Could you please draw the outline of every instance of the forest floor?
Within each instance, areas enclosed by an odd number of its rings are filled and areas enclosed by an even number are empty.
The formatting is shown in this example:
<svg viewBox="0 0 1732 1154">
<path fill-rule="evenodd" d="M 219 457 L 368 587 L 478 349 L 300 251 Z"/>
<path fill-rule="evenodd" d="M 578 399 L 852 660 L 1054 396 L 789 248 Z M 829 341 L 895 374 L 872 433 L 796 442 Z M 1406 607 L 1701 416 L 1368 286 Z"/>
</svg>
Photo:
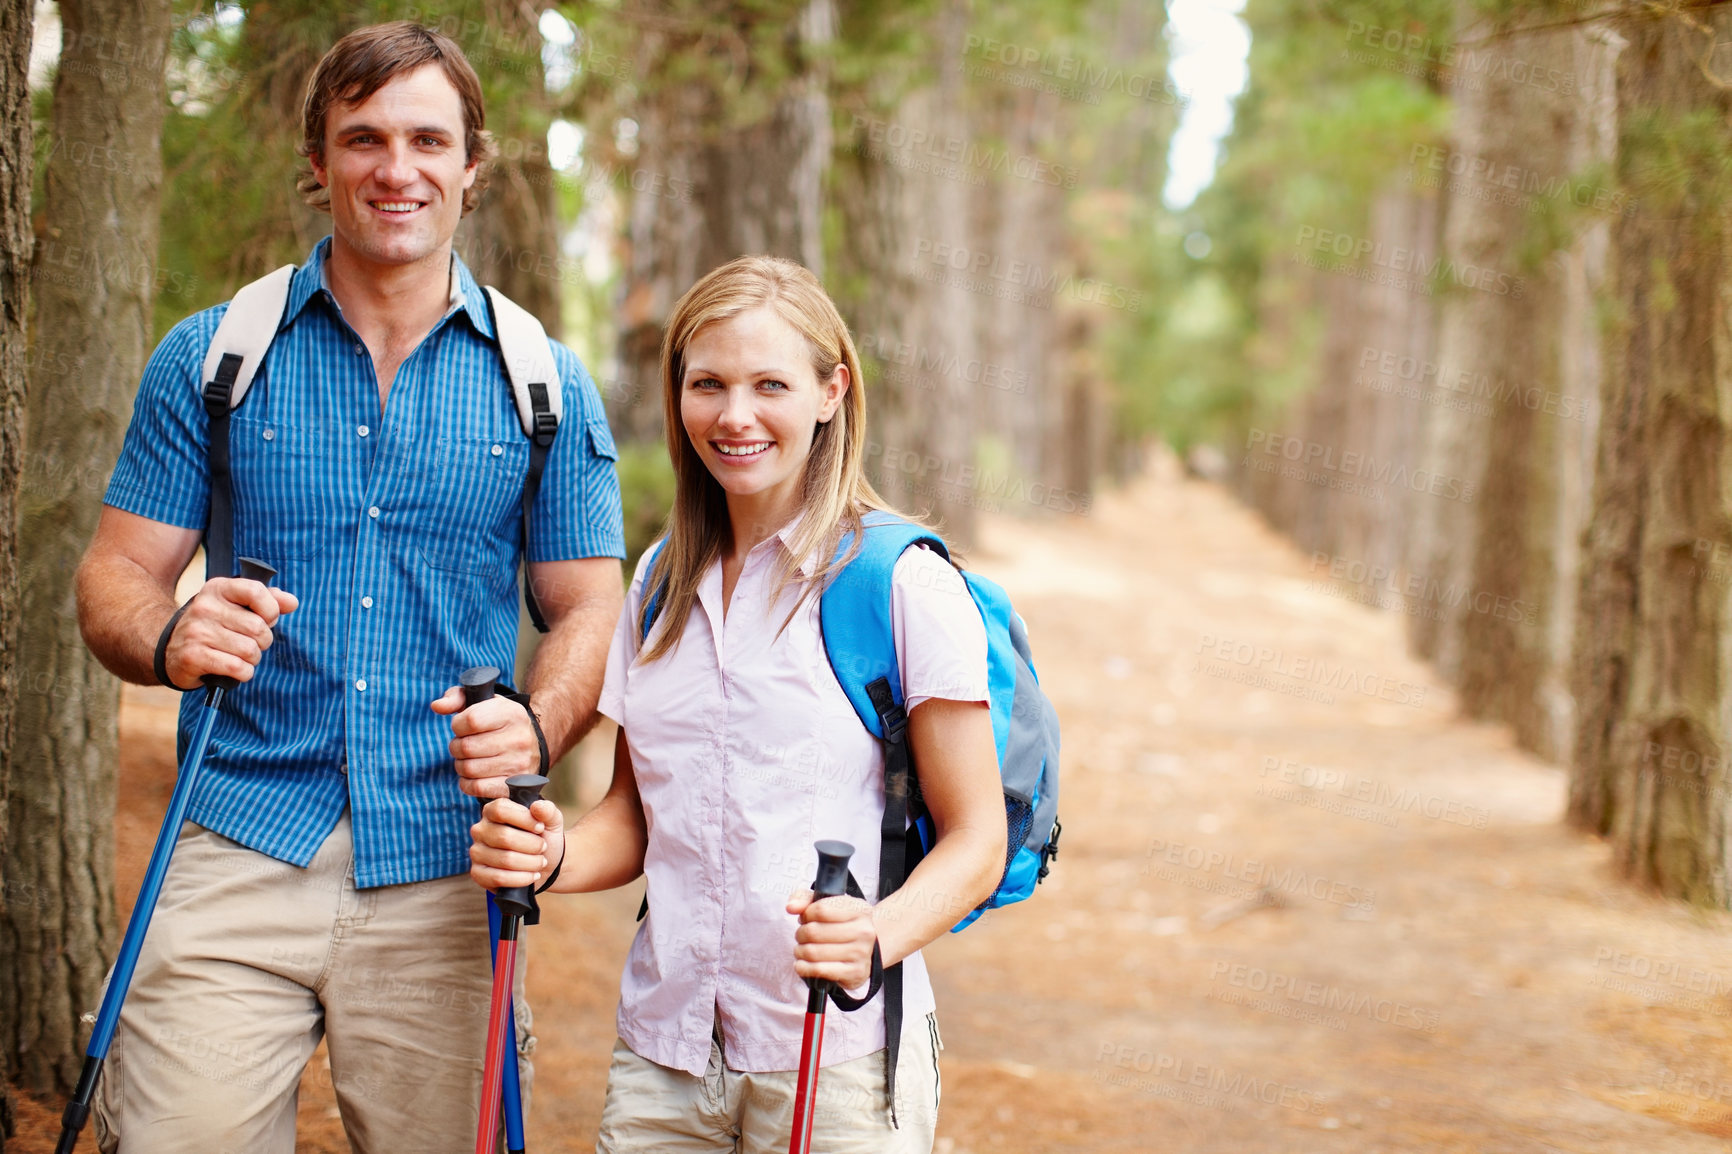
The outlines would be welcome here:
<svg viewBox="0 0 1732 1154">
<path fill-rule="evenodd" d="M 1169 463 L 1075 519 L 1034 523 L 988 515 L 969 564 L 1006 585 L 1028 622 L 1039 668 L 1064 724 L 1063 852 L 1038 895 L 928 949 L 945 1042 L 939 1152 L 1160 1151 L 1302 1154 L 1440 1151 L 1732 1152 L 1732 920 L 1659 901 L 1618 879 L 1605 845 L 1562 824 L 1565 774 L 1516 749 L 1504 728 L 1463 722 L 1434 672 L 1405 656 L 1401 617 L 1357 603 L 1221 488 L 1181 478 Z M 546 1152 L 592 1149 L 612 1039 L 618 975 L 634 928 L 635 890 L 552 902 L 530 939 L 530 989 L 539 1040 L 530 1149 Z M 130 901 L 172 783 L 172 718 L 166 692 L 129 691 L 124 708 L 118 893 Z M 300 1151 L 345 1150 L 321 1050 L 302 1081 Z M 47 1109 L 26 1102 L 19 1151 L 46 1150 Z"/>
</svg>

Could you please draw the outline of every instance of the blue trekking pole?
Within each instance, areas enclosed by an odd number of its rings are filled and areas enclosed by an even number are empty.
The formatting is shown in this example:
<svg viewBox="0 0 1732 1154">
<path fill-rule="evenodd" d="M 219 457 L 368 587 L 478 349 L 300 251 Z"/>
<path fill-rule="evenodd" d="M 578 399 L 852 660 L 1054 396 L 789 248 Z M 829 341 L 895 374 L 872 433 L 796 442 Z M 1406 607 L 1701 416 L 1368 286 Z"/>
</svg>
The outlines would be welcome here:
<svg viewBox="0 0 1732 1154">
<path fill-rule="evenodd" d="M 505 1059 L 502 1064 L 502 1092 L 507 1154 L 525 1154 L 519 1066 L 516 1057 L 518 1052 L 515 1025 L 514 1001 L 508 1000 L 504 1051 Z M 490 927 L 490 936 L 495 963 L 501 926 L 501 912 L 491 892 L 487 896 Z"/>
<path fill-rule="evenodd" d="M 524 1154 L 525 1146 L 515 1027 L 514 1001 L 509 991 L 514 975 L 505 977 L 506 994 L 504 1058 L 498 1065 L 508 1154 Z M 466 708 L 493 697 L 499 673 L 498 668 L 482 666 L 466 670 L 460 678 Z M 493 960 L 495 985 L 499 982 L 498 959 L 502 914 L 493 894 L 489 893 L 487 898 L 490 933 L 490 956 Z M 483 1105 L 484 1122 L 488 1110 Z"/>
<path fill-rule="evenodd" d="M 118 955 L 108 981 L 77 1087 L 63 1114 L 62 1129 L 55 1154 L 72 1154 L 90 1113 L 93 1096 L 116 1029 L 123 1004 L 202 765 L 203 758 L 225 693 L 237 687 L 233 678 L 208 674 L 202 679 L 206 687 L 203 712 L 181 768 Z M 269 585 L 277 572 L 271 566 L 250 558 L 239 559 L 240 576 Z"/>
</svg>

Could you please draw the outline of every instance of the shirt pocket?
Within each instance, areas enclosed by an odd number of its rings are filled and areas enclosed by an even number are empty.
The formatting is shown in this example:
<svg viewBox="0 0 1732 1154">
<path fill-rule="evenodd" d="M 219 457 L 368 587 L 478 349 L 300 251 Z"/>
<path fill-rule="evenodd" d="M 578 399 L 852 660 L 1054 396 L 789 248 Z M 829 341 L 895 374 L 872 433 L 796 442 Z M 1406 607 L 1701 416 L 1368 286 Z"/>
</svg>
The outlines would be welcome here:
<svg viewBox="0 0 1732 1154">
<path fill-rule="evenodd" d="M 414 523 L 423 560 L 435 569 L 485 575 L 507 569 L 515 575 L 518 545 L 521 537 L 521 500 L 528 459 L 528 442 L 522 438 L 439 437 L 434 443 L 430 459 L 425 461 Z"/>
<path fill-rule="evenodd" d="M 589 448 L 594 456 L 613 462 L 618 460 L 618 453 L 610 427 L 604 418 L 593 418 L 585 421 L 585 429 L 589 443 Z"/>
<path fill-rule="evenodd" d="M 316 426 L 305 426 L 247 416 L 231 415 L 229 433 L 235 556 L 250 556 L 269 562 L 307 560 L 319 553 L 353 514 L 341 500 L 340 466 L 329 433 Z"/>
</svg>

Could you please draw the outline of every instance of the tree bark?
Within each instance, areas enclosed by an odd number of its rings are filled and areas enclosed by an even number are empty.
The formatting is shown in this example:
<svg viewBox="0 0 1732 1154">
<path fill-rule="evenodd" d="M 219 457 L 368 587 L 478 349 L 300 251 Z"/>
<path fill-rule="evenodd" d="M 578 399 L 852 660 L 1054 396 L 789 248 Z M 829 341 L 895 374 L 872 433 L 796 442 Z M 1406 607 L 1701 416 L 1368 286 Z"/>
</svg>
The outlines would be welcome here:
<svg viewBox="0 0 1732 1154">
<path fill-rule="evenodd" d="M 989 306 L 941 256 L 945 252 L 971 253 L 980 247 L 976 179 L 986 179 L 963 164 L 935 164 L 924 149 L 902 141 L 919 134 L 943 147 L 973 139 L 961 71 L 968 13 L 959 0 L 946 0 L 932 19 L 928 62 L 935 79 L 907 93 L 876 93 L 854 118 L 853 134 L 834 186 L 842 220 L 838 298 L 861 345 L 869 398 L 867 472 L 884 497 L 905 509 L 935 517 L 950 540 L 965 547 L 973 537 L 975 502 L 1009 480 L 1010 460 L 976 462 L 977 390 L 962 372 L 944 372 L 944 366 L 964 366 L 980 357 L 980 316 Z"/>
<path fill-rule="evenodd" d="M 32 1090 L 69 1092 L 80 1070 L 81 1013 L 93 1009 L 115 940 L 113 839 L 118 683 L 89 653 L 78 634 L 71 576 L 97 522 L 103 480 L 113 468 L 149 345 L 157 244 L 169 6 L 168 0 L 63 0 L 64 45 L 53 102 L 53 143 L 46 173 L 46 234 L 36 252 L 37 347 L 28 402 L 27 440 L 35 447 L 22 513 L 20 553 L 25 571 L 34 574 L 22 591 L 19 693 L 13 698 L 15 734 L 5 872 L 14 896 L 0 927 L 0 1044 L 17 1059 L 16 1077 Z M 128 47 L 126 63 L 116 62 L 117 43 Z"/>
<path fill-rule="evenodd" d="M 1546 530 L 1556 506 L 1561 417 L 1544 411 L 1543 400 L 1569 391 L 1559 372 L 1565 267 L 1533 229 L 1535 204 L 1520 196 L 1487 195 L 1486 182 L 1469 179 L 1450 206 L 1454 244 L 1444 252 L 1465 279 L 1491 277 L 1502 293 L 1450 286 L 1443 297 L 1440 375 L 1484 383 L 1496 392 L 1474 404 L 1490 412 L 1444 408 L 1438 415 L 1466 453 L 1440 461 L 1447 482 L 1436 513 L 1454 536 L 1435 576 L 1461 591 L 1447 603 L 1439 654 L 1446 667 L 1454 666 L 1463 712 L 1511 723 L 1531 749 L 1547 731 L 1537 708 L 1546 652 L 1540 620 L 1555 600 L 1555 573 Z M 1482 82 L 1461 90 L 1455 151 L 1506 172 L 1519 169 L 1555 179 L 1570 175 L 1568 147 L 1579 112 L 1573 93 L 1540 91 L 1489 70 Z M 1559 75 L 1575 75 L 1571 32 L 1546 31 L 1508 36 L 1499 51 Z M 1460 13 L 1464 27 L 1479 15 L 1466 0 Z"/>
<path fill-rule="evenodd" d="M 1536 681 L 1515 719 L 1518 740 L 1547 759 L 1564 764 L 1570 759 L 1581 714 L 1569 689 L 1584 557 L 1583 542 L 1589 526 L 1600 400 L 1604 377 L 1600 307 L 1604 298 L 1611 229 L 1610 214 L 1594 213 L 1556 258 L 1557 325 L 1554 347 L 1556 388 L 1570 403 L 1570 416 L 1555 416 L 1545 430 L 1551 438 L 1543 456 L 1551 463 L 1547 502 L 1532 523 L 1531 569 L 1545 581 L 1545 594 L 1536 602 L 1537 621 L 1530 637 Z M 1576 78 L 1577 88 L 1566 148 L 1567 173 L 1608 172 L 1616 158 L 1616 61 L 1624 39 L 1606 26 L 1588 26 L 1568 34 L 1569 55 L 1564 65 Z"/>
<path fill-rule="evenodd" d="M 500 149 L 481 203 L 464 219 L 455 246 L 480 284 L 494 286 L 538 318 L 551 336 L 562 335 L 561 288 L 576 272 L 561 255 L 553 171 L 546 146 L 550 115 L 540 52 L 542 40 L 532 8 L 506 3 L 490 14 L 482 28 L 502 30 L 493 42 L 467 46 L 478 66 L 492 69 L 495 90 L 502 74 L 518 79 L 509 98 L 489 101 L 489 124 Z"/>
<path fill-rule="evenodd" d="M 32 0 L 9 0 L 0 7 L 0 702 L 15 700 L 18 686 L 16 666 L 19 619 L 18 511 L 24 458 L 23 421 L 28 369 L 27 325 L 30 265 L 33 242 L 30 211 L 33 162 L 33 131 L 27 78 L 33 28 Z M 8 842 L 7 798 L 15 734 L 11 709 L 0 708 L 0 863 L 5 861 Z M 11 1047 L 0 1036 L 0 1149 L 15 1130 L 10 1094 Z M 13 902 L 29 900 L 24 891 L 15 892 L 9 872 L 0 888 L 0 920 L 7 919 Z"/>
<path fill-rule="evenodd" d="M 1605 341 L 1606 386 L 1599 430 L 1593 503 L 1576 621 L 1575 698 L 1582 721 L 1575 738 L 1570 807 L 1572 820 L 1610 836 L 1622 870 L 1668 895 L 1727 907 L 1728 722 L 1727 563 L 1732 554 L 1732 515 L 1726 446 L 1732 431 L 1732 341 L 1724 305 L 1732 286 L 1732 224 L 1719 152 L 1700 148 L 1711 133 L 1722 133 L 1732 106 L 1725 77 L 1711 79 L 1697 62 L 1706 26 L 1723 42 L 1732 32 L 1732 17 L 1716 10 L 1685 21 L 1670 15 L 1625 18 L 1613 27 L 1628 44 L 1617 58 L 1616 105 L 1621 183 L 1640 197 L 1637 210 L 1614 223 L 1609 276 L 1614 306 Z"/>
<path fill-rule="evenodd" d="M 654 443 L 663 433 L 661 390 L 657 386 L 662 329 L 676 302 L 702 275 L 740 255 L 765 254 L 792 258 L 823 277 L 821 215 L 832 140 L 822 51 L 834 38 L 834 0 L 804 0 L 752 9 L 740 5 L 732 20 L 694 24 L 670 22 L 646 4 L 635 14 L 647 28 L 636 43 L 636 66 L 644 76 L 683 74 L 647 92 L 631 111 L 638 126 L 637 140 L 610 157 L 597 150 L 597 160 L 627 172 L 630 198 L 627 253 L 620 305 L 619 363 L 626 389 L 610 390 L 610 420 L 621 439 Z M 790 29 L 768 59 L 754 57 L 755 24 L 779 17 Z"/>
</svg>

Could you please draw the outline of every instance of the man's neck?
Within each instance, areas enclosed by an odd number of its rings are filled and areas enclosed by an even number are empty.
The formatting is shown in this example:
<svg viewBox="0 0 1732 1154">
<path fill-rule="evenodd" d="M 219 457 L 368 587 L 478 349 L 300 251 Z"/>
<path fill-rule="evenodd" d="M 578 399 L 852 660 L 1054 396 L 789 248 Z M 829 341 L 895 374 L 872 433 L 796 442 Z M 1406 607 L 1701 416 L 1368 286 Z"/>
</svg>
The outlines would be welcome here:
<svg viewBox="0 0 1732 1154">
<path fill-rule="evenodd" d="M 350 325 L 374 351 L 410 340 L 418 341 L 444 314 L 448 307 L 452 257 L 449 243 L 423 259 L 404 265 L 381 264 L 363 259 L 333 239 L 325 265 L 326 283 Z"/>
</svg>

